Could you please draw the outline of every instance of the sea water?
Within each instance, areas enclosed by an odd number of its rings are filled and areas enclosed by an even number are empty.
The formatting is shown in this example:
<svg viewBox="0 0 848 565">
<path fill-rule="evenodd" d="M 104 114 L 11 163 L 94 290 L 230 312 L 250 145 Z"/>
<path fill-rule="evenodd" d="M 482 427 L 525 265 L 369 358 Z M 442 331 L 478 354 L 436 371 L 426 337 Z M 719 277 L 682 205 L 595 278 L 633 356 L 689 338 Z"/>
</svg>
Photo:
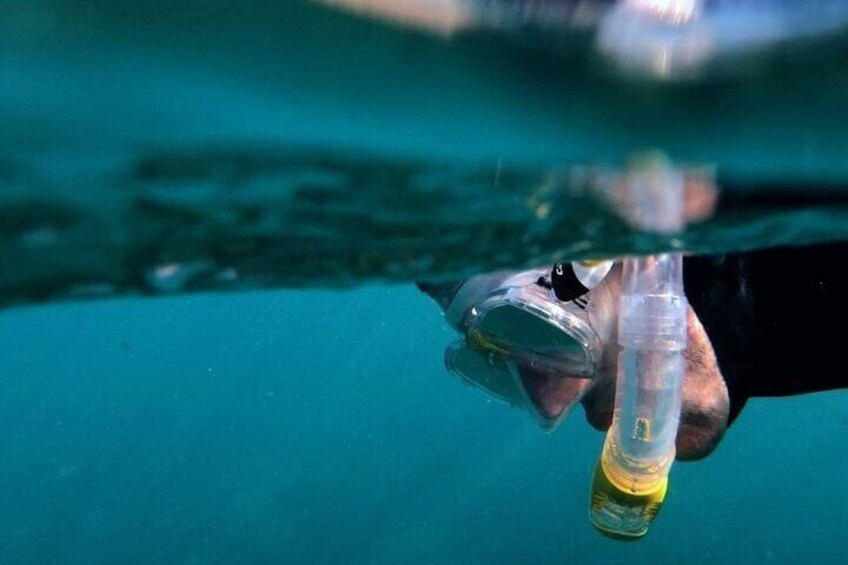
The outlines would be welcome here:
<svg viewBox="0 0 848 565">
<path fill-rule="evenodd" d="M 309 290 L 106 302 L 36 308 L 0 314 L 4 358 L 0 400 L 2 512 L 0 560 L 4 563 L 516 563 L 549 562 L 610 563 L 793 563 L 806 560 L 837 564 L 846 558 L 841 529 L 848 497 L 840 482 L 848 462 L 843 446 L 848 429 L 845 390 L 787 399 L 752 399 L 714 454 L 701 462 L 675 464 L 668 500 L 647 537 L 636 545 L 612 541 L 597 534 L 587 519 L 591 475 L 604 435 L 589 428 L 579 407 L 559 429 L 547 435 L 523 412 L 495 402 L 445 372 L 442 350 L 454 339 L 433 302 L 410 286 L 371 286 L 343 292 Z"/>
<path fill-rule="evenodd" d="M 0 3 L 0 261 L 0 339 L 4 352 L 0 396 L 0 563 L 486 563 L 845 562 L 841 523 L 848 501 L 844 488 L 845 391 L 749 402 L 715 453 L 704 461 L 673 466 L 671 494 L 649 535 L 636 546 L 601 538 L 588 523 L 589 480 L 603 441 L 577 410 L 555 433 L 545 434 L 523 413 L 486 398 L 446 373 L 441 359 L 453 337 L 434 302 L 417 291 L 412 282 L 565 259 L 675 248 L 715 252 L 844 239 L 848 234 L 844 33 L 751 56 L 741 67 L 674 84 L 624 79 L 584 57 L 587 36 L 477 31 L 448 39 L 402 30 L 298 2 L 187 1 L 178 9 L 156 1 L 69 3 Z M 713 171 L 726 199 L 716 216 L 673 239 L 635 233 L 586 192 L 589 179 L 619 171 L 633 151 L 660 148 L 676 162 Z"/>
</svg>

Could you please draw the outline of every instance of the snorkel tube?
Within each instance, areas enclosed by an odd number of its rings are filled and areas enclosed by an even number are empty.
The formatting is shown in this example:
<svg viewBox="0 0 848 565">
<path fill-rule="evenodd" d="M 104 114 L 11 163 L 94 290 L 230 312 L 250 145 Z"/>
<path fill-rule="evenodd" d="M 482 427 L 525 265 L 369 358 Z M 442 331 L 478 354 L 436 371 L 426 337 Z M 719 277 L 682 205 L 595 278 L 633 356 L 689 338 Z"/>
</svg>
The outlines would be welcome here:
<svg viewBox="0 0 848 565">
<path fill-rule="evenodd" d="M 687 302 L 683 287 L 681 255 L 676 253 L 630 258 L 623 260 L 622 288 L 619 305 L 619 353 L 614 415 L 593 480 L 590 513 L 590 521 L 601 533 L 617 539 L 632 540 L 643 536 L 662 505 L 668 488 L 668 474 L 675 457 L 675 444 L 681 408 L 681 388 L 685 365 L 683 352 L 687 344 Z M 681 229 L 683 224 L 683 176 L 660 157 L 651 157 L 626 176 L 625 184 L 639 227 L 656 232 L 670 233 Z"/>
</svg>

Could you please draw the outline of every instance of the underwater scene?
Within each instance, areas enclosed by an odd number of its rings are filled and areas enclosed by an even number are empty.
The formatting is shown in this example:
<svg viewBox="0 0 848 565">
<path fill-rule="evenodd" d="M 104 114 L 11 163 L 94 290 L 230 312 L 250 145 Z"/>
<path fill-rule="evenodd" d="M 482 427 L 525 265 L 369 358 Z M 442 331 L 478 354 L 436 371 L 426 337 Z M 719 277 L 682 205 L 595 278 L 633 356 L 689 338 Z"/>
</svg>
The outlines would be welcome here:
<svg viewBox="0 0 848 565">
<path fill-rule="evenodd" d="M 843 523 L 848 507 L 848 382 L 839 354 L 846 277 L 841 267 L 848 245 L 848 4 L 838 0 L 256 0 L 0 1 L 0 340 L 4 351 L 0 398 L 0 563 L 799 563 L 844 563 Z"/>
<path fill-rule="evenodd" d="M 546 434 L 525 413 L 493 401 L 445 372 L 442 351 L 454 337 L 428 299 L 410 287 L 371 286 L 343 293 L 316 290 L 96 303 L 6 312 L 0 322 L 6 354 L 3 387 L 3 466 L 3 563 L 518 563 L 547 561 L 593 563 L 719 562 L 746 563 L 842 562 L 846 554 L 841 532 L 848 497 L 837 481 L 848 465 L 844 448 L 848 425 L 846 391 L 751 401 L 715 453 L 703 461 L 674 464 L 669 499 L 648 535 L 635 546 L 601 537 L 586 520 L 591 476 L 604 436 L 590 428 L 579 408 L 553 433 Z"/>
</svg>

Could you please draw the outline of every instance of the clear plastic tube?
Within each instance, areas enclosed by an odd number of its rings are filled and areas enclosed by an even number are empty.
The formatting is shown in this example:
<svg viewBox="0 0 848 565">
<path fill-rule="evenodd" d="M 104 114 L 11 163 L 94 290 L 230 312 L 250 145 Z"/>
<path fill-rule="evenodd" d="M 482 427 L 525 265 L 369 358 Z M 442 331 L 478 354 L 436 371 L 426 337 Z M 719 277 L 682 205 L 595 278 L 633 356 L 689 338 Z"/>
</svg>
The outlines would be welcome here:
<svg viewBox="0 0 848 565">
<path fill-rule="evenodd" d="M 686 346 L 686 321 L 687 303 L 682 286 L 682 261 L 679 255 L 666 255 L 625 260 L 619 314 L 619 342 L 622 348 L 619 356 L 615 411 L 610 433 L 605 444 L 602 465 L 610 479 L 620 487 L 635 492 L 653 489 L 666 477 L 675 456 L 675 443 L 681 404 L 681 386 L 684 367 L 683 351 Z"/>
<path fill-rule="evenodd" d="M 622 537 L 638 537 L 644 534 L 659 508 L 666 491 L 668 474 L 675 457 L 675 441 L 680 417 L 682 380 L 685 368 L 683 353 L 687 343 L 687 304 L 682 283 L 682 257 L 678 254 L 664 254 L 649 257 L 625 259 L 619 313 L 619 342 L 621 346 L 613 422 L 608 432 L 595 482 L 591 520 L 603 532 Z"/>
<path fill-rule="evenodd" d="M 666 254 L 629 258 L 623 261 L 622 286 L 619 302 L 618 340 L 620 347 L 614 415 L 594 477 L 590 520 L 601 532 L 618 538 L 634 539 L 644 535 L 662 503 L 668 486 L 668 473 L 676 455 L 675 442 L 680 418 L 682 383 L 685 367 L 683 353 L 687 345 L 687 318 L 688 304 L 684 293 L 681 254 Z M 626 177 L 627 197 L 631 204 L 628 217 L 644 230 L 669 234 L 683 228 L 683 177 L 661 157 L 653 156 L 632 169 Z"/>
</svg>

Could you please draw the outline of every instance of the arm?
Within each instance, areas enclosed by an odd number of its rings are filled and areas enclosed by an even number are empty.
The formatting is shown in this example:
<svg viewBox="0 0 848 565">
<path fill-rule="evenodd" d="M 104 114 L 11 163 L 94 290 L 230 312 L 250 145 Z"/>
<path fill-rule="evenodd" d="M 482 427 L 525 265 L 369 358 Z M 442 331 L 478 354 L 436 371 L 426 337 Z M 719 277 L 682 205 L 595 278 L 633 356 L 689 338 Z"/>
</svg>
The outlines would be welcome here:
<svg viewBox="0 0 848 565">
<path fill-rule="evenodd" d="M 840 263 L 848 256 L 848 241 L 808 247 L 769 249 L 729 255 L 722 258 L 689 258 L 686 267 L 686 288 L 689 299 L 709 335 L 730 394 L 731 405 L 730 422 L 734 420 L 750 397 L 786 396 L 848 387 L 848 375 L 835 364 L 835 354 L 841 346 L 842 332 L 825 330 L 826 316 L 840 316 L 848 310 L 848 273 Z"/>
</svg>

